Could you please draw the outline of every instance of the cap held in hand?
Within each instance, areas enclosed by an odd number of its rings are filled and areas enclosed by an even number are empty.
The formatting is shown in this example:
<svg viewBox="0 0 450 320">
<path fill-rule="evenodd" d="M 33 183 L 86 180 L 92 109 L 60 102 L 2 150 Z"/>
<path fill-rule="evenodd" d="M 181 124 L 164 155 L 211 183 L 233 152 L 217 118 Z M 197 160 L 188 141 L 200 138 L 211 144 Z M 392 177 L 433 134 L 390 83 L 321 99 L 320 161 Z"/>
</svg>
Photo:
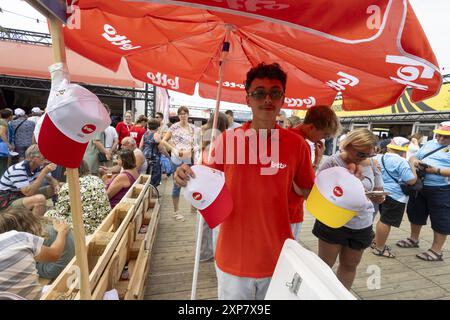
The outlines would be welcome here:
<svg viewBox="0 0 450 320">
<path fill-rule="evenodd" d="M 184 190 L 184 196 L 189 203 L 199 211 L 210 228 L 214 228 L 225 220 L 230 214 L 233 208 L 233 201 L 230 193 L 225 184 L 224 172 L 201 165 L 194 165 L 191 168 L 195 175 L 195 178 L 190 178 Z"/>
<path fill-rule="evenodd" d="M 309 195 L 306 204 L 306 210 L 321 222 L 326 225 L 333 228 L 338 228 L 343 226 L 354 217 L 357 213 L 365 208 L 366 204 L 366 198 L 364 188 L 361 181 L 349 172 L 346 168 L 340 167 L 333 167 L 322 171 L 317 175 L 314 186 Z"/>
</svg>

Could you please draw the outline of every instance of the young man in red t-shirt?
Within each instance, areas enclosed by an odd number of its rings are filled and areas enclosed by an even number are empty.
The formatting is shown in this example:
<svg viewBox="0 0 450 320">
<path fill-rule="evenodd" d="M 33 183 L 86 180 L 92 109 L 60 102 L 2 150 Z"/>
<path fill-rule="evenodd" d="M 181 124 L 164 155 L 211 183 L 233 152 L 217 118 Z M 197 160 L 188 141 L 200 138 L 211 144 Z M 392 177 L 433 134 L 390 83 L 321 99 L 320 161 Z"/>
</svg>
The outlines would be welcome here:
<svg viewBox="0 0 450 320">
<path fill-rule="evenodd" d="M 324 145 L 321 140 L 335 137 L 340 131 L 341 127 L 339 119 L 333 110 L 327 106 L 315 106 L 307 110 L 303 123 L 289 130 L 301 136 L 314 144 L 314 159 L 313 166 L 317 170 L 320 163 L 324 152 Z M 304 216 L 303 209 L 304 198 L 293 189 L 289 195 L 289 210 L 292 232 L 295 240 L 298 240 Z"/>
<path fill-rule="evenodd" d="M 295 181 L 301 193 L 307 196 L 314 183 L 314 172 L 312 168 L 309 147 L 303 138 L 276 125 L 276 118 L 283 104 L 287 75 L 278 64 L 267 65 L 262 63 L 248 71 L 245 86 L 247 94 L 246 98 L 248 106 L 252 109 L 253 120 L 233 130 L 227 130 L 215 140 L 213 159 L 208 165 L 225 172 L 225 183 L 232 196 L 234 204 L 233 211 L 221 224 L 216 251 L 216 268 L 218 279 L 218 299 L 264 299 L 275 266 L 285 240 L 292 237 L 289 218 L 288 195 Z M 176 183 L 184 187 L 190 178 L 195 178 L 188 165 L 181 165 L 175 174 Z M 267 155 L 270 149 L 270 156 L 266 157 L 260 155 Z"/>
</svg>

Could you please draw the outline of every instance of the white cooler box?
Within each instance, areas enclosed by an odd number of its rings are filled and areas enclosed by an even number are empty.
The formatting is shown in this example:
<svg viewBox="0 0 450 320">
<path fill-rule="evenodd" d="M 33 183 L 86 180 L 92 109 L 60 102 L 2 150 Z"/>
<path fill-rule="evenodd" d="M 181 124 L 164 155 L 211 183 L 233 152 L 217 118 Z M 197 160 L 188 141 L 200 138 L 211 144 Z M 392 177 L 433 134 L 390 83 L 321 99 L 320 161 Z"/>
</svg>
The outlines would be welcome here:
<svg viewBox="0 0 450 320">
<path fill-rule="evenodd" d="M 304 248 L 297 242 L 288 238 L 283 247 L 267 292 L 265 299 L 268 300 L 357 300 L 342 284 L 337 278 L 332 269 L 313 252 Z"/>
</svg>

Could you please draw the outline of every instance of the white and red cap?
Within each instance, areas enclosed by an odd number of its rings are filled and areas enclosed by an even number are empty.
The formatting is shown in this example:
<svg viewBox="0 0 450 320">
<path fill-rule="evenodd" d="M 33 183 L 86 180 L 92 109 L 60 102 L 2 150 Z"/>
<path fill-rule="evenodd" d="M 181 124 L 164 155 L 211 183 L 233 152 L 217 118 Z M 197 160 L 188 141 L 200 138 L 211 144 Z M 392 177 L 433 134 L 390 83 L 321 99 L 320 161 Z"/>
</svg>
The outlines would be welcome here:
<svg viewBox="0 0 450 320">
<path fill-rule="evenodd" d="M 450 121 L 447 121 L 440 123 L 438 129 L 433 130 L 434 133 L 442 135 L 450 135 Z"/>
<path fill-rule="evenodd" d="M 184 189 L 184 196 L 187 201 L 199 211 L 210 228 L 214 228 L 225 220 L 230 214 L 233 208 L 233 201 L 230 193 L 225 184 L 224 172 L 201 165 L 194 165 L 191 168 L 195 175 L 195 178 L 191 178 Z"/>
<path fill-rule="evenodd" d="M 56 164 L 69 168 L 78 168 L 90 140 L 94 138 L 97 134 L 105 130 L 111 122 L 109 115 L 107 111 L 96 95 L 79 85 L 69 83 L 68 81 L 62 81 L 58 87 L 51 91 L 46 109 L 46 113 L 40 118 L 36 126 L 35 133 L 35 137 L 38 143 L 40 151 L 46 159 Z"/>
</svg>

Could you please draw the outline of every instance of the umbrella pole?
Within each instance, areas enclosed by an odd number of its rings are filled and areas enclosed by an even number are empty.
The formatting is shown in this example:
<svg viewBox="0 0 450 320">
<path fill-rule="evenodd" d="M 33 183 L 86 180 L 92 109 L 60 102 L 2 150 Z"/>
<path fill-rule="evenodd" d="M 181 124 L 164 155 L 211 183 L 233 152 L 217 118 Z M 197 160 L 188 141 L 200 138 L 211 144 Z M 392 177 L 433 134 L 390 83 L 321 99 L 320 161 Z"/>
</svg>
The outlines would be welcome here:
<svg viewBox="0 0 450 320">
<path fill-rule="evenodd" d="M 83 300 L 87 300 L 91 299 L 91 295 L 86 245 L 85 240 L 85 233 L 82 212 L 80 190 L 79 177 L 78 168 L 72 169 L 67 167 L 66 172 L 69 189 L 70 205 L 72 217 L 77 264 L 80 271 L 79 275 L 80 293 L 80 298 Z M 50 23 L 54 61 L 55 63 L 60 62 L 66 62 L 66 57 L 61 23 L 54 17 L 48 17 Z"/>
<path fill-rule="evenodd" d="M 222 90 L 222 87 L 226 57 L 229 51 L 230 42 L 228 42 L 232 27 L 231 25 L 225 25 L 226 32 L 225 39 L 222 50 L 219 65 L 219 76 L 218 87 L 216 95 L 216 103 L 213 122 L 213 126 L 211 132 L 211 138 L 210 147 L 208 153 L 208 163 L 211 159 L 212 149 L 211 143 L 212 144 L 217 126 L 219 109 L 220 109 L 220 102 Z M 197 232 L 196 247 L 193 277 L 191 292 L 191 300 L 196 300 L 196 292 L 199 268 L 201 245 L 202 241 L 204 218 L 200 215 L 198 222 Z M 202 159 L 202 156 L 199 158 Z"/>
</svg>

